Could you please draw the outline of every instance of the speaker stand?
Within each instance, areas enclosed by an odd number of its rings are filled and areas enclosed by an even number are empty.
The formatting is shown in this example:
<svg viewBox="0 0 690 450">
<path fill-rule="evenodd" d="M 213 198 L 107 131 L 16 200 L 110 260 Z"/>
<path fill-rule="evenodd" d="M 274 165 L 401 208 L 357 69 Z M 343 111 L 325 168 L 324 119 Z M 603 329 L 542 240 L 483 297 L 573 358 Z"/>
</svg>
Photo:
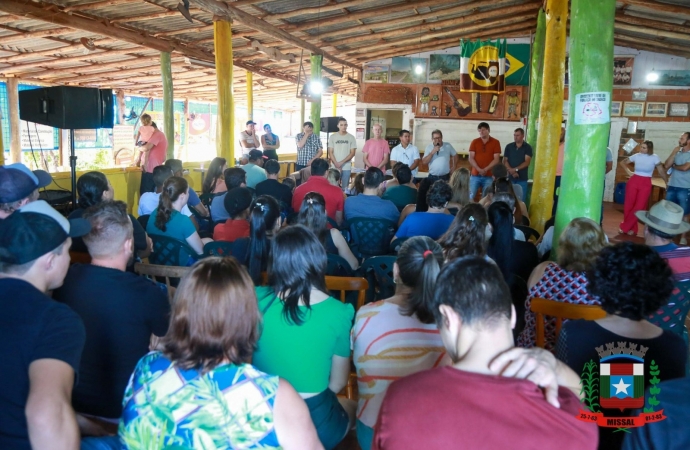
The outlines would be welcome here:
<svg viewBox="0 0 690 450">
<path fill-rule="evenodd" d="M 76 171 L 77 157 L 75 154 L 75 140 L 74 129 L 70 129 L 70 157 L 71 183 L 71 194 L 72 210 L 76 210 L 77 206 L 77 190 Z"/>
</svg>

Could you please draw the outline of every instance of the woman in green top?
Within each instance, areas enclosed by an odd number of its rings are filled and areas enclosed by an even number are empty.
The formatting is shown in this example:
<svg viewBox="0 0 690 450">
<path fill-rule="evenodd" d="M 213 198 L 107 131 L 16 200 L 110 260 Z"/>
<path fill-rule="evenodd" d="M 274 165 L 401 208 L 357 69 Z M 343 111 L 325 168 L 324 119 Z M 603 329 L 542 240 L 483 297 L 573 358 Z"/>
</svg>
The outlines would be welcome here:
<svg viewBox="0 0 690 450">
<path fill-rule="evenodd" d="M 325 275 L 327 260 L 325 249 L 316 236 L 308 229 L 299 224 L 280 231 L 273 239 L 268 267 L 268 287 L 256 288 L 259 309 L 263 314 L 263 331 L 253 358 L 253 364 L 260 370 L 277 375 L 289 381 L 305 400 L 317 430 L 318 436 L 325 448 L 333 448 L 342 440 L 354 422 L 355 402 L 337 399 L 336 394 L 346 386 L 350 370 L 350 334 L 354 313 L 353 307 L 328 296 L 325 284 Z"/>
</svg>

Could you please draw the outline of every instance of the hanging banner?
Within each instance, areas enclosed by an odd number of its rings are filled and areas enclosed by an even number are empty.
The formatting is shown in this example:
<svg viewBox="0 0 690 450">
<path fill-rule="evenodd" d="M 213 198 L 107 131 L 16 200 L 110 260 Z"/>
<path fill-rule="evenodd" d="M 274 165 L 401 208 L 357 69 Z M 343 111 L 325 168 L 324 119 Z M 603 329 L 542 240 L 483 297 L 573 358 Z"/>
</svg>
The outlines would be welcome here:
<svg viewBox="0 0 690 450">
<path fill-rule="evenodd" d="M 505 93 L 505 74 L 507 41 L 504 39 L 495 41 L 461 41 L 460 78 L 460 92 L 489 93 Z"/>
<path fill-rule="evenodd" d="M 22 150 L 26 150 L 53 149 L 57 148 L 54 143 L 54 128 L 46 125 L 36 124 L 32 122 L 22 121 L 21 124 L 21 146 Z"/>
</svg>

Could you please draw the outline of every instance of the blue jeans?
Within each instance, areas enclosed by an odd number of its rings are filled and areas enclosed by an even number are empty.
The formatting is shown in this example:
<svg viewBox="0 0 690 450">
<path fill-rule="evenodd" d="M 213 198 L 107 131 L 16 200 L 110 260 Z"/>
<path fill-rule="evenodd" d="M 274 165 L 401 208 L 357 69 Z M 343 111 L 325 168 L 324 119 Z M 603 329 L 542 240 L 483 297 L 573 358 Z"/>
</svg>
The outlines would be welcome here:
<svg viewBox="0 0 690 450">
<path fill-rule="evenodd" d="M 675 203 L 682 207 L 684 211 L 684 215 L 690 214 L 689 203 L 690 189 L 671 186 L 670 185 L 667 189 L 665 200 Z"/>
<path fill-rule="evenodd" d="M 480 185 L 482 188 L 482 196 L 486 195 L 488 189 L 492 186 L 493 178 L 489 176 L 476 176 L 472 175 L 470 178 L 470 199 L 473 201 Z"/>
<path fill-rule="evenodd" d="M 81 440 L 80 450 L 119 450 L 123 448 L 120 440 L 118 436 L 105 436 L 101 437 L 86 437 Z"/>
<path fill-rule="evenodd" d="M 520 200 L 524 202 L 528 185 L 527 180 L 517 180 L 513 178 L 511 178 L 511 182 L 516 185 L 518 185 L 522 188 L 521 195 L 518 196 Z"/>
<path fill-rule="evenodd" d="M 350 182 L 351 170 L 341 170 L 341 187 L 343 191 L 347 190 L 349 186 Z"/>
</svg>

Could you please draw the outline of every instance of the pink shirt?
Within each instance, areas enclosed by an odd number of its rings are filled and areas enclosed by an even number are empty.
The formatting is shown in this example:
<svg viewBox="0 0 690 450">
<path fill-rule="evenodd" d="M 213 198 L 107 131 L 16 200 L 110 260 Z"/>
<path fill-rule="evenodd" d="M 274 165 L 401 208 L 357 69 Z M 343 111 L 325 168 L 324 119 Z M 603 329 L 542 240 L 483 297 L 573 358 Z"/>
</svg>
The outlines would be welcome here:
<svg viewBox="0 0 690 450">
<path fill-rule="evenodd" d="M 383 161 L 385 155 L 390 154 L 390 149 L 387 140 L 383 139 L 371 139 L 365 142 L 362 152 L 368 154 L 368 160 L 371 167 L 378 167 Z"/>
<path fill-rule="evenodd" d="M 139 141 L 144 142 L 148 142 L 155 130 L 153 126 L 148 126 L 142 125 L 139 129 Z"/>
<path fill-rule="evenodd" d="M 148 141 L 148 144 L 154 144 L 149 153 L 145 168 L 145 172 L 152 173 L 154 168 L 165 163 L 168 143 L 167 139 L 164 133 L 156 129 L 155 131 Z"/>
</svg>

